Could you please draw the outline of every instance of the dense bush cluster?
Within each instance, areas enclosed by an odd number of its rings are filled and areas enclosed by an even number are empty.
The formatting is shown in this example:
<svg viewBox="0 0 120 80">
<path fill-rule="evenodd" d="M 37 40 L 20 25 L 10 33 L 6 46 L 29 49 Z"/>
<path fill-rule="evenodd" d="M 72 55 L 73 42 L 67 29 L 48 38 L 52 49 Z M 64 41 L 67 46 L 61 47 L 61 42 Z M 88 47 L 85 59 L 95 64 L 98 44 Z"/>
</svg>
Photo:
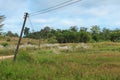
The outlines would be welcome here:
<svg viewBox="0 0 120 80">
<path fill-rule="evenodd" d="M 100 27 L 96 25 L 93 26 L 92 25 L 89 31 L 86 27 L 80 27 L 79 31 L 78 28 L 76 26 L 72 26 L 68 29 L 64 30 L 58 29 L 52 29 L 49 27 L 48 26 L 44 27 L 44 29 L 39 30 L 41 31 L 34 32 L 30 32 L 30 29 L 26 27 L 24 31 L 24 37 L 27 38 L 41 39 L 45 39 L 49 41 L 47 42 L 56 43 L 54 42 L 65 43 L 72 43 L 85 42 L 83 43 L 92 42 L 107 41 L 111 41 L 116 42 L 117 40 L 117 43 L 120 39 L 120 31 L 119 29 L 111 30 L 106 28 L 100 29 Z"/>
</svg>

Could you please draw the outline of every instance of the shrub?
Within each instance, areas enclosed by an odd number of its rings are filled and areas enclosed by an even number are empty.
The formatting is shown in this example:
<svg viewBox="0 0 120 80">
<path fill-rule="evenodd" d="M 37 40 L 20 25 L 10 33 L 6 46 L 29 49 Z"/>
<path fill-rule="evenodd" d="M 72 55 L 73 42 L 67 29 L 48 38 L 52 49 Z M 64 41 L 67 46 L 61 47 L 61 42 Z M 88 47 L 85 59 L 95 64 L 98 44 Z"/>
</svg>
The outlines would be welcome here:
<svg viewBox="0 0 120 80">
<path fill-rule="evenodd" d="M 79 38 L 80 36 L 79 42 L 82 42 L 86 43 L 90 41 L 91 39 L 91 37 L 89 33 L 85 32 L 80 32 L 79 34 Z"/>
<path fill-rule="evenodd" d="M 2 46 L 5 47 L 9 45 L 7 42 L 5 42 L 1 43 Z"/>
<path fill-rule="evenodd" d="M 48 43 L 57 43 L 57 41 L 55 37 L 52 37 L 48 39 Z"/>
<path fill-rule="evenodd" d="M 6 41 L 9 42 L 12 40 L 9 38 L 7 38 Z"/>
</svg>

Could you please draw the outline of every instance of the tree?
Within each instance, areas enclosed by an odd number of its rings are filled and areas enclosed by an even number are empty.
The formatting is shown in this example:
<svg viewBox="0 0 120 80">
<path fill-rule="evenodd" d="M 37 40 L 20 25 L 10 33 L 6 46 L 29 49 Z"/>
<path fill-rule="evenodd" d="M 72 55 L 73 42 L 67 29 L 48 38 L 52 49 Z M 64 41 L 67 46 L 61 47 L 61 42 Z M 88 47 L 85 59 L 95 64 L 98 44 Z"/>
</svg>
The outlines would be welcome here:
<svg viewBox="0 0 120 80">
<path fill-rule="evenodd" d="M 1 35 L 2 28 L 4 24 L 1 22 L 3 22 L 5 18 L 4 15 L 1 15 L 0 18 L 0 33 Z"/>
<path fill-rule="evenodd" d="M 108 28 L 103 28 L 102 32 L 100 34 L 101 39 L 107 41 L 105 40 L 110 40 L 111 34 L 111 30 L 107 29 Z"/>
<path fill-rule="evenodd" d="M 51 28 L 47 26 L 45 27 L 43 28 L 45 29 L 41 29 L 40 33 L 41 37 L 45 39 L 50 38 L 50 34 Z"/>
<path fill-rule="evenodd" d="M 100 27 L 96 25 L 95 26 L 91 26 L 91 30 L 90 28 L 91 31 L 92 39 L 96 41 L 96 42 L 99 41 L 100 37 L 99 33 L 100 35 Z"/>
<path fill-rule="evenodd" d="M 96 25 L 90 27 L 92 28 L 90 29 L 92 34 L 96 34 L 100 33 L 100 27 Z"/>
<path fill-rule="evenodd" d="M 83 42 L 86 43 L 90 41 L 91 37 L 91 36 L 88 32 L 82 31 L 81 31 L 79 33 L 79 42 Z"/>
<path fill-rule="evenodd" d="M 82 31 L 87 32 L 87 28 L 83 27 L 80 27 L 80 31 Z"/>
<path fill-rule="evenodd" d="M 77 26 L 71 26 L 70 29 L 70 31 L 77 32 L 78 29 Z"/>
<path fill-rule="evenodd" d="M 18 34 L 17 33 L 13 33 L 10 31 L 9 30 L 6 34 L 6 36 L 14 37 L 18 37 Z"/>
<path fill-rule="evenodd" d="M 60 33 L 58 33 L 56 38 L 59 43 L 64 43 L 65 42 L 63 34 L 59 32 Z"/>
<path fill-rule="evenodd" d="M 111 41 L 115 42 L 120 41 L 120 30 L 119 29 L 117 30 L 112 31 L 110 38 Z"/>
<path fill-rule="evenodd" d="M 25 37 L 27 37 L 29 35 L 30 31 L 29 32 L 30 28 L 25 27 L 24 32 Z"/>
</svg>

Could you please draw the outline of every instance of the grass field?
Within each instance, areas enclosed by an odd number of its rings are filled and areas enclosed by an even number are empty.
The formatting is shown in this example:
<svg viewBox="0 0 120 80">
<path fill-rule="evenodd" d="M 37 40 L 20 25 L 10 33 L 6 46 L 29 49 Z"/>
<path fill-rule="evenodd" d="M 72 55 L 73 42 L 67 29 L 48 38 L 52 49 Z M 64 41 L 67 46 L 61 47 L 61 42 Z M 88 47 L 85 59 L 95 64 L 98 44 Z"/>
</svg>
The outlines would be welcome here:
<svg viewBox="0 0 120 80">
<path fill-rule="evenodd" d="M 92 43 L 82 44 L 84 43 L 78 44 L 61 44 L 56 46 L 50 47 L 43 47 L 39 49 L 31 49 L 33 48 L 22 49 L 20 50 L 16 62 L 13 62 L 12 59 L 4 60 L 5 61 L 0 61 L 0 80 L 120 80 L 120 43 L 104 42 L 100 43 Z"/>
</svg>

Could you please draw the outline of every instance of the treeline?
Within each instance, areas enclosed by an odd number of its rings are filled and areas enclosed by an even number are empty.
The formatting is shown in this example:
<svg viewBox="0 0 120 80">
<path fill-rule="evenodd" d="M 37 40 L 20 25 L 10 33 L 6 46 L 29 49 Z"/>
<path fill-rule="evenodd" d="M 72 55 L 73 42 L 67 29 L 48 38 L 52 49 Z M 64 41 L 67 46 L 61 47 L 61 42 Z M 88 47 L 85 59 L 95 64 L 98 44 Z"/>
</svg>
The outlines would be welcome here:
<svg viewBox="0 0 120 80">
<path fill-rule="evenodd" d="M 92 25 L 89 31 L 88 28 L 84 27 L 80 27 L 80 29 L 76 26 L 72 26 L 68 29 L 64 30 L 58 29 L 53 29 L 47 26 L 39 31 L 35 32 L 30 32 L 30 28 L 26 27 L 25 26 L 24 33 L 24 37 L 26 38 L 41 39 L 47 40 L 48 42 L 53 43 L 57 43 L 55 42 L 62 43 L 74 43 L 85 42 L 83 43 L 92 42 L 107 41 L 119 42 L 120 40 L 120 29 L 111 30 L 106 28 L 100 29 L 100 27 L 96 25 L 93 26 Z M 2 32 L 2 28 L 4 24 L 2 22 L 4 21 L 5 17 L 4 15 L 0 15 L 0 35 L 4 36 L 17 37 L 18 37 L 18 34 L 17 33 L 13 33 L 10 31 L 9 31 L 5 33 Z"/>
<path fill-rule="evenodd" d="M 6 32 L 1 32 L 0 35 L 5 36 L 14 37 L 18 37 L 20 36 L 16 33 L 11 32 L 13 31 L 10 31 Z"/>
<path fill-rule="evenodd" d="M 84 27 L 80 27 L 80 28 L 79 30 L 77 26 L 72 26 L 68 29 L 64 30 L 58 29 L 53 29 L 47 26 L 43 29 L 39 30 L 41 31 L 34 32 L 30 32 L 30 28 L 25 27 L 24 33 L 24 37 L 26 38 L 41 39 L 46 39 L 48 42 L 53 43 L 57 43 L 55 42 L 62 43 L 74 43 L 85 42 L 83 43 L 92 42 L 107 41 L 119 42 L 120 40 L 120 30 L 118 29 L 112 30 L 105 28 L 104 28 L 101 30 L 99 26 L 95 25 L 93 27 L 92 25 L 89 31 L 88 28 Z"/>
</svg>

